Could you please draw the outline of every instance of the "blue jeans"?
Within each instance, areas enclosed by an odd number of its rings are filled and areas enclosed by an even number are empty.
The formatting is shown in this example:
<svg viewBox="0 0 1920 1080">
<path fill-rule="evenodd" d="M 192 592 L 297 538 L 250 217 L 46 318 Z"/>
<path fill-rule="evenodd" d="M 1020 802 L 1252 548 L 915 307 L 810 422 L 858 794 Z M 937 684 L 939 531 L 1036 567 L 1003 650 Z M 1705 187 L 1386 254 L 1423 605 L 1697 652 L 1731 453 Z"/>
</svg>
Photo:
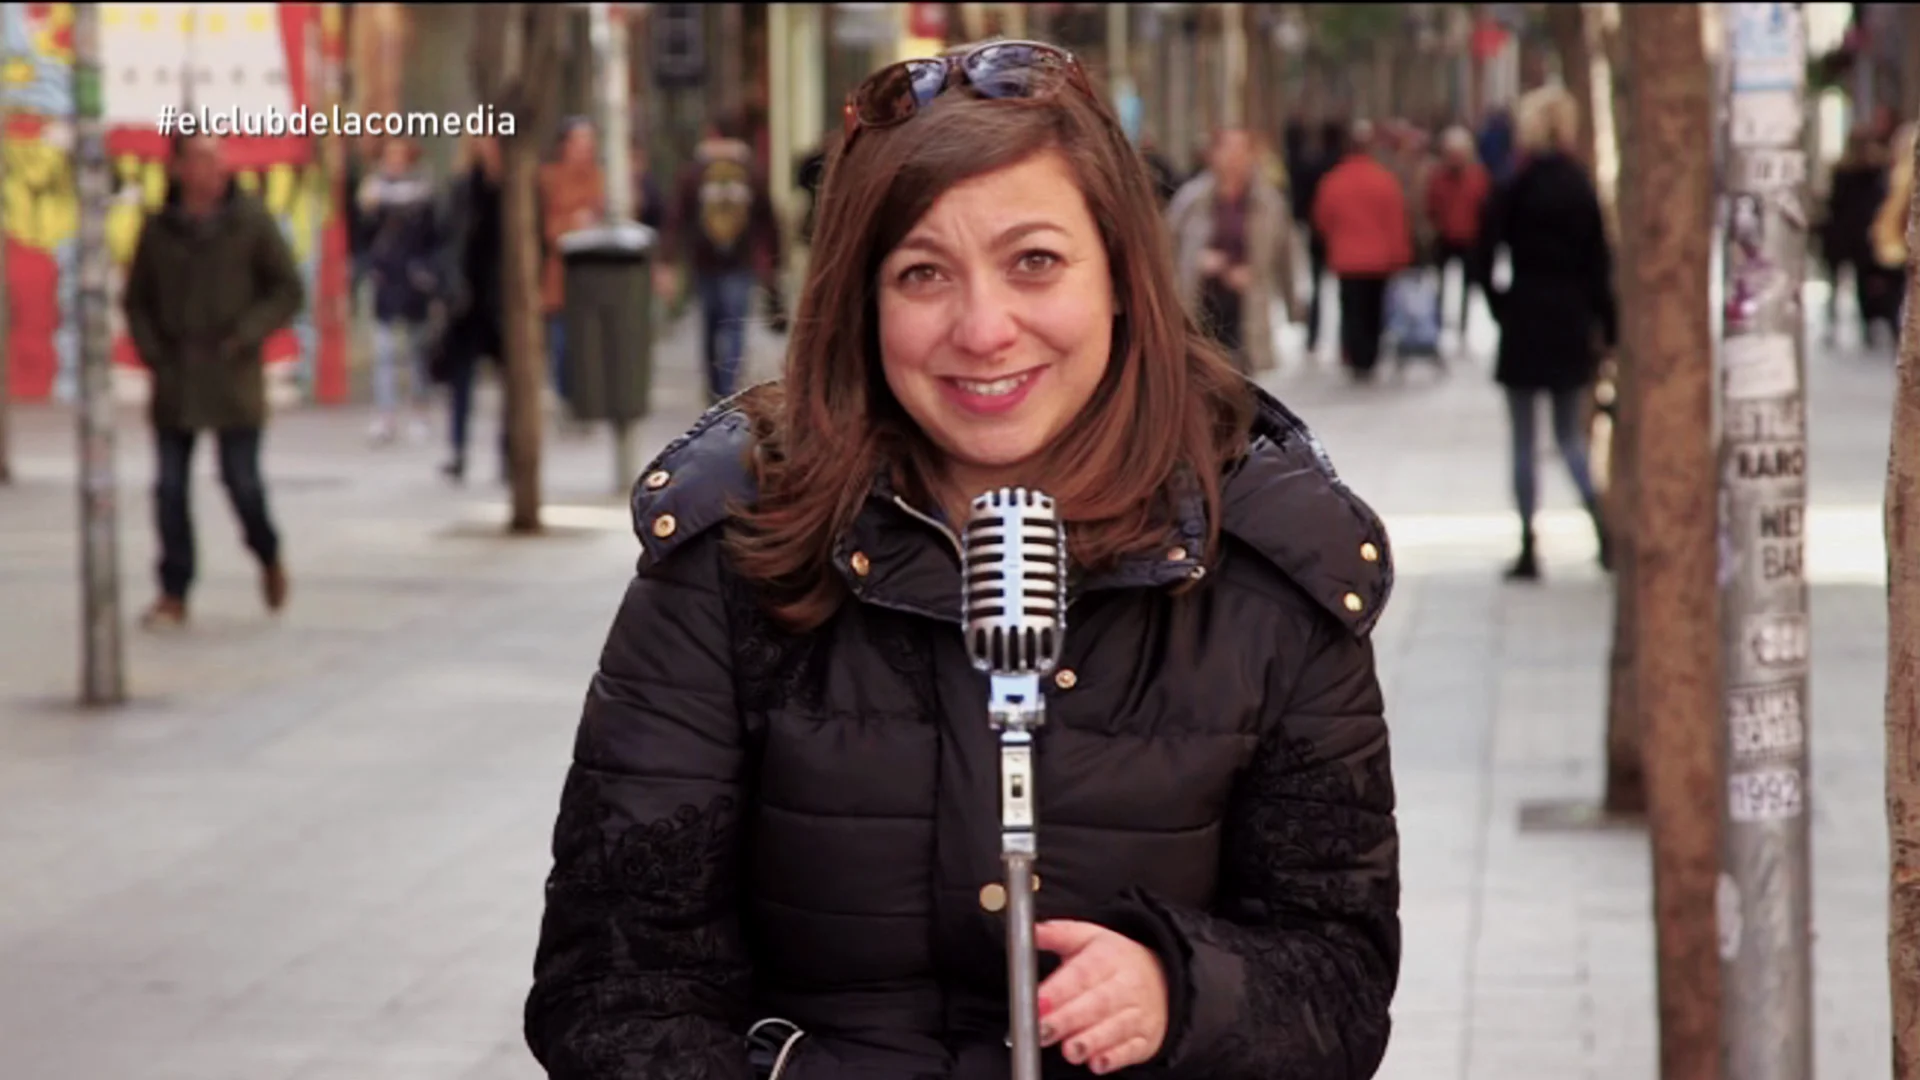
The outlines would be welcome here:
<svg viewBox="0 0 1920 1080">
<path fill-rule="evenodd" d="M 190 504 L 191 458 L 197 434 L 196 430 L 156 429 L 158 476 L 154 493 L 161 554 L 157 570 L 164 596 L 184 600 L 194 577 L 196 556 Z M 216 432 L 220 475 L 243 531 L 246 544 L 265 567 L 278 561 L 279 539 L 269 516 L 259 456 L 262 433 L 260 428 L 235 428 Z"/>
<path fill-rule="evenodd" d="M 1584 504 L 1591 510 L 1597 505 L 1597 496 L 1591 476 L 1585 432 L 1581 428 L 1581 416 L 1586 388 L 1547 391 L 1508 387 L 1505 391 L 1513 443 L 1513 489 L 1523 528 L 1530 529 L 1537 506 L 1537 397 L 1543 394 L 1551 394 L 1553 430 L 1555 441 Z"/>
<path fill-rule="evenodd" d="M 423 408 L 428 399 L 430 382 L 420 340 L 422 324 L 400 320 L 376 320 L 372 328 L 373 360 L 373 385 L 375 405 L 380 413 L 390 415 L 400 405 L 397 384 L 399 372 L 404 365 L 408 375 L 408 402 L 416 408 Z"/>
<path fill-rule="evenodd" d="M 698 277 L 696 286 L 702 313 L 704 354 L 710 400 L 716 402 L 736 392 L 745 348 L 746 326 L 756 279 L 750 270 L 737 270 Z"/>
</svg>

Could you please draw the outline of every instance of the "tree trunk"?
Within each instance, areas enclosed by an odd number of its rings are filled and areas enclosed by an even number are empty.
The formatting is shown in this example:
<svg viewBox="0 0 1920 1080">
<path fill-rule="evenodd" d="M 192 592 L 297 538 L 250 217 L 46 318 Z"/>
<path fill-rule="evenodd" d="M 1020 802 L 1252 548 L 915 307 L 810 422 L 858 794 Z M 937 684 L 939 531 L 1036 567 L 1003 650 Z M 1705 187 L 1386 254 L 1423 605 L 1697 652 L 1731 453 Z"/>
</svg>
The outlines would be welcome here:
<svg viewBox="0 0 1920 1080">
<path fill-rule="evenodd" d="M 1638 475 L 1634 601 L 1641 634 L 1636 643 L 1635 699 L 1650 705 L 1643 751 L 1651 812 L 1662 1080 L 1716 1080 L 1721 1070 L 1721 992 L 1715 905 L 1720 846 L 1721 667 L 1717 580 L 1716 457 L 1713 445 L 1713 339 L 1708 287 L 1713 224 L 1711 79 L 1703 48 L 1700 11 L 1694 4 L 1627 5 L 1621 14 L 1630 67 L 1629 111 L 1639 190 L 1625 229 L 1632 239 L 1637 314 L 1622 323 L 1632 343 L 1639 401 L 1635 461 L 1660 464 Z"/>
<path fill-rule="evenodd" d="M 1920 246 L 1914 246 L 1910 255 L 1903 333 L 1900 348 L 1885 509 L 1885 527 L 1888 573 L 1888 677 L 1886 703 L 1886 802 L 1890 842 L 1889 955 L 1894 1080 L 1920 1080 Z M 1914 199 L 1909 216 L 1909 236 L 1920 223 L 1920 197 Z"/>
<path fill-rule="evenodd" d="M 1901 6 L 1898 16 L 1902 39 L 1900 78 L 1900 100 L 1904 107 L 1900 115 L 1909 119 L 1920 117 L 1920 6 L 1906 4 Z"/>
<path fill-rule="evenodd" d="M 513 134 L 502 137 L 502 196 L 503 352 L 510 503 L 508 530 L 515 533 L 541 532 L 541 403 L 547 365 L 540 283 L 543 252 L 536 193 L 539 159 L 558 107 L 559 54 L 569 9 L 564 5 L 510 3 L 479 6 L 474 43 L 474 74 L 483 98 L 517 119 Z"/>
<path fill-rule="evenodd" d="M 1596 157 L 1592 68 L 1588 33 L 1589 5 L 1582 3 L 1555 3 L 1546 6 L 1549 29 L 1555 44 L 1563 80 L 1579 107 L 1580 131 L 1576 144 L 1576 155 L 1592 178 L 1594 174 Z"/>
<path fill-rule="evenodd" d="M 536 186 L 539 157 L 538 147 L 513 140 L 502 146 L 502 272 L 505 276 L 503 321 L 508 471 L 510 491 L 509 532 L 528 533 L 541 531 L 541 467 L 542 403 L 547 351 L 541 297 L 541 249 Z"/>
<path fill-rule="evenodd" d="M 1610 234 L 1616 240 L 1615 273 L 1621 332 L 1613 362 L 1614 411 L 1608 433 L 1607 475 L 1603 512 L 1612 543 L 1615 615 L 1610 661 L 1603 810 L 1610 817 L 1645 815 L 1647 800 L 1642 754 L 1643 727 L 1635 692 L 1635 644 L 1639 637 L 1636 579 L 1637 477 L 1640 458 L 1635 452 L 1640 407 L 1633 338 L 1625 329 L 1637 321 L 1640 301 L 1634 286 L 1635 238 L 1619 224 L 1634 218 L 1636 184 L 1616 184 L 1607 189 L 1615 196 L 1602 202 Z M 1638 158 L 1630 132 L 1631 112 L 1627 98 L 1629 77 L 1623 45 L 1617 32 L 1609 35 L 1603 54 L 1609 59 L 1615 151 L 1620 175 L 1630 175 Z"/>
</svg>

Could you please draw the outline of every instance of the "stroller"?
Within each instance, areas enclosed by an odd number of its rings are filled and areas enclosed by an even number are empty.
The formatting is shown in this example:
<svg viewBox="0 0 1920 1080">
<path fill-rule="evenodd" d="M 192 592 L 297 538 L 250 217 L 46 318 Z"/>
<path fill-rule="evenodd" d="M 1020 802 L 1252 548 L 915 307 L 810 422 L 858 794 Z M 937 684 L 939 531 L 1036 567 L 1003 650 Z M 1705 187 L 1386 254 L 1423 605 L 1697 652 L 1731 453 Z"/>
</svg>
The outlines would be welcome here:
<svg viewBox="0 0 1920 1080">
<path fill-rule="evenodd" d="M 1441 352 L 1441 277 L 1432 267 L 1420 267 L 1403 272 L 1392 279 L 1387 287 L 1385 331 L 1391 347 L 1403 371 L 1411 359 L 1425 359 L 1444 370 L 1445 365 Z"/>
</svg>

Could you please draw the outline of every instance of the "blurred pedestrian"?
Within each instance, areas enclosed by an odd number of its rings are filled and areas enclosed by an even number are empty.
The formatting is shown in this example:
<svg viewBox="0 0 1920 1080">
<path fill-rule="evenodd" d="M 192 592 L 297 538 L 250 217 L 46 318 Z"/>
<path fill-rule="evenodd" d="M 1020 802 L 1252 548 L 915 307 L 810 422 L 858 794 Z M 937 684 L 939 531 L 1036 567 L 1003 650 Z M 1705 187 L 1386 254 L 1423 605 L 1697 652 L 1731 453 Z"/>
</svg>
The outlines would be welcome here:
<svg viewBox="0 0 1920 1080">
<path fill-rule="evenodd" d="M 1320 182 L 1313 209 L 1314 226 L 1326 237 L 1329 266 L 1339 281 L 1342 360 L 1357 380 L 1370 379 L 1378 359 L 1384 325 L 1386 289 L 1390 278 L 1413 263 L 1413 240 L 1406 201 L 1399 179 L 1374 157 L 1375 130 L 1363 119 L 1353 125 L 1347 154 Z"/>
<path fill-rule="evenodd" d="M 270 516 L 259 456 L 267 409 L 262 350 L 267 337 L 289 324 L 304 304 L 304 287 L 280 227 L 260 202 L 237 188 L 218 137 L 202 135 L 173 139 L 171 176 L 164 205 L 143 221 L 121 299 L 129 333 L 152 378 L 148 413 L 155 433 L 158 473 L 155 491 L 160 596 L 142 616 L 142 625 L 153 630 L 174 627 L 186 622 L 188 593 L 197 569 L 189 487 L 193 446 L 201 430 L 215 432 L 220 474 L 250 550 L 260 564 L 262 597 L 270 610 L 280 610 L 289 592 L 278 535 Z"/>
<path fill-rule="evenodd" d="M 1915 177 L 1914 161 L 1916 124 L 1910 122 L 1899 125 L 1892 135 L 1885 195 L 1876 213 L 1871 230 L 1873 260 L 1871 297 L 1872 309 L 1865 314 L 1870 345 L 1871 329 L 1875 323 L 1884 323 L 1889 341 L 1897 347 L 1900 334 L 1900 314 L 1904 303 L 1907 271 L 1909 217 Z"/>
<path fill-rule="evenodd" d="M 433 182 L 419 166 L 418 148 L 408 140 L 394 136 L 382 144 L 378 171 L 364 179 L 356 200 L 363 216 L 368 239 L 363 261 L 373 292 L 373 385 L 376 415 L 368 436 L 378 445 L 394 439 L 402 407 L 398 383 L 405 372 L 407 432 L 415 442 L 425 439 L 431 382 L 427 369 L 424 336 L 431 307 L 438 302 L 444 285 L 439 265 L 443 239 Z"/>
<path fill-rule="evenodd" d="M 504 370 L 502 222 L 502 161 L 499 143 L 493 136 L 469 135 L 462 144 L 463 160 L 451 186 L 448 236 L 448 319 L 435 351 L 436 377 L 449 387 L 450 458 L 442 467 L 443 474 L 456 483 L 465 480 L 472 402 L 483 364 L 490 361 L 497 371 Z M 507 478 L 505 417 L 500 424 L 500 477 Z"/>
<path fill-rule="evenodd" d="M 1595 528 L 1602 566 L 1610 566 L 1610 546 L 1589 464 L 1587 410 L 1603 353 L 1617 342 L 1617 318 L 1610 251 L 1598 199 L 1586 170 L 1572 154 L 1580 124 L 1578 104 L 1566 89 L 1551 85 L 1527 93 L 1516 108 L 1516 138 L 1523 161 L 1511 180 L 1499 187 L 1487 207 L 1470 267 L 1501 330 L 1494 378 L 1504 387 L 1510 420 L 1513 489 L 1521 527 L 1521 550 L 1506 575 L 1517 581 L 1540 577 L 1533 523 L 1537 500 L 1537 398 L 1550 398 L 1554 439 Z M 1510 284 L 1495 288 L 1491 267 L 1503 247 L 1510 263 Z"/>
<path fill-rule="evenodd" d="M 1183 294 L 1243 373 L 1265 372 L 1277 367 L 1271 316 L 1274 301 L 1283 303 L 1289 322 L 1300 322 L 1299 303 L 1294 289 L 1292 223 L 1283 195 L 1260 174 L 1252 136 L 1244 128 L 1220 131 L 1209 153 L 1210 166 L 1176 193 L 1167 214 L 1175 248 L 1178 279 Z"/>
<path fill-rule="evenodd" d="M 731 115 L 719 117 L 708 128 L 681 179 L 663 261 L 668 266 L 684 264 L 701 308 L 703 352 L 710 401 L 719 401 L 735 393 L 745 357 L 746 334 L 756 283 L 771 290 L 779 289 L 776 273 L 781 255 L 781 234 L 764 176 L 758 171 L 740 119 Z"/>
<path fill-rule="evenodd" d="M 1305 346 L 1309 355 L 1317 351 L 1320 329 L 1324 280 L 1328 270 L 1326 241 L 1319 229 L 1313 224 L 1312 211 L 1319 187 L 1326 174 L 1346 155 L 1347 126 L 1333 120 L 1322 124 L 1305 153 L 1301 166 L 1294 174 L 1294 182 L 1289 194 L 1294 218 L 1307 242 L 1309 277 L 1306 339 Z"/>
<path fill-rule="evenodd" d="M 668 205 L 651 162 L 645 138 L 635 135 L 630 148 L 629 159 L 632 176 L 632 202 L 635 218 L 642 224 L 657 231 L 665 228 L 668 214 Z"/>
<path fill-rule="evenodd" d="M 561 794 L 525 1032 L 549 1076 L 873 1077 L 984 1080 L 1008 1076 L 1008 968 L 1001 878 L 1000 753 L 986 719 L 987 688 L 963 646 L 959 529 L 976 494 L 1018 484 L 1048 492 L 1065 524 L 1073 612 L 1033 759 L 1044 886 L 1037 891 L 1041 1029 L 1048 1075 L 1118 1074 L 1238 1080 L 1371 1076 L 1383 1060 L 1400 954 L 1398 853 L 1387 725 L 1369 637 L 1393 580 L 1381 521 L 1336 478 L 1304 424 L 1234 370 L 1187 317 L 1146 172 L 1104 97 L 1065 53 L 1030 42 L 993 42 L 884 68 L 854 90 L 784 376 L 713 409 L 651 465 L 632 502 L 643 552 L 599 655 Z"/>
<path fill-rule="evenodd" d="M 1444 297 L 1445 277 L 1456 263 L 1461 270 L 1460 315 L 1459 325 L 1464 340 L 1472 291 L 1471 276 L 1466 269 L 1479 233 L 1481 212 L 1491 192 L 1491 180 L 1485 168 L 1476 160 L 1472 136 L 1464 127 L 1449 127 L 1442 137 L 1442 157 L 1440 165 L 1430 172 L 1426 183 L 1425 204 L 1434 237 L 1433 264 L 1442 278 L 1437 303 Z"/>
<path fill-rule="evenodd" d="M 1477 136 L 1478 156 L 1496 185 L 1510 178 L 1515 165 L 1513 117 L 1504 106 L 1494 108 L 1486 114 Z"/>
<path fill-rule="evenodd" d="M 1139 152 L 1148 170 L 1161 208 L 1168 206 L 1181 185 L 1178 170 L 1160 147 L 1156 138 L 1149 134 L 1142 137 L 1139 146 Z"/>
<path fill-rule="evenodd" d="M 558 241 L 564 234 L 601 223 L 605 217 L 606 193 L 604 172 L 598 162 L 596 133 L 590 121 L 576 116 L 563 121 L 555 160 L 543 164 L 539 173 L 539 200 L 544 256 L 541 285 L 552 389 L 563 404 L 572 401 L 567 375 L 564 305 L 564 266 Z"/>
<path fill-rule="evenodd" d="M 1843 272 L 1854 290 L 1861 342 L 1870 342 L 1872 323 L 1882 317 L 1884 278 L 1879 274 L 1871 239 L 1872 225 L 1887 191 L 1888 165 L 1864 124 L 1850 133 L 1844 153 L 1831 171 L 1831 187 L 1819 236 L 1821 256 L 1826 264 L 1831 285 L 1827 308 L 1827 340 L 1832 343 L 1838 323 L 1838 300 Z"/>
</svg>

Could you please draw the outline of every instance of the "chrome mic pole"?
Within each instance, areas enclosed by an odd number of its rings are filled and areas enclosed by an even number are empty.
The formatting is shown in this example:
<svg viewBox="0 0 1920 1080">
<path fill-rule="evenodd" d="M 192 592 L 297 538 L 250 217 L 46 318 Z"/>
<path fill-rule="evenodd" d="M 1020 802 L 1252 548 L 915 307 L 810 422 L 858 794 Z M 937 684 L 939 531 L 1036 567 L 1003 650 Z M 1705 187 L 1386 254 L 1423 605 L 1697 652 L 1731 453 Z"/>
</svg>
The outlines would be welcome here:
<svg viewBox="0 0 1920 1080">
<path fill-rule="evenodd" d="M 1037 1002 L 1037 958 L 1034 940 L 1037 848 L 1033 758 L 1034 733 L 1045 720 L 1040 680 L 1057 665 L 1064 626 L 1066 554 L 1064 534 L 1052 498 L 1028 489 L 1004 488 L 976 497 L 966 528 L 963 607 L 966 639 L 974 666 L 989 675 L 989 722 L 999 736 L 1001 776 L 1001 855 L 1005 873 L 1012 1080 L 1040 1080 L 1040 1059 Z"/>
</svg>

